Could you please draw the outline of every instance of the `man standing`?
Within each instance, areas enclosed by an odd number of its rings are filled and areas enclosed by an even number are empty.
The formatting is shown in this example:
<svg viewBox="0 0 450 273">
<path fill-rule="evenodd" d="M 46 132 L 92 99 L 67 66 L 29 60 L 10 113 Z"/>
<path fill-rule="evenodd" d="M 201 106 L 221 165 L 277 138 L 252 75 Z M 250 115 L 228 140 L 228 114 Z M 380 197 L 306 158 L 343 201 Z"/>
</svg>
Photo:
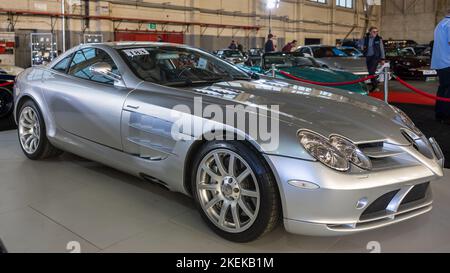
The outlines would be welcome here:
<svg viewBox="0 0 450 273">
<path fill-rule="evenodd" d="M 432 52 L 432 63 L 431 68 L 437 70 L 439 81 L 439 88 L 437 93 L 437 97 L 450 98 L 450 9 L 449 9 L 446 16 L 436 27 L 434 35 L 434 46 Z M 442 122 L 450 124 L 450 102 L 436 101 L 436 120 Z"/>
<path fill-rule="evenodd" d="M 296 47 L 297 42 L 296 40 L 292 40 L 294 41 L 290 42 L 287 44 L 282 48 L 282 52 L 287 52 L 287 53 L 292 51 L 292 49 Z"/>
<path fill-rule="evenodd" d="M 228 48 L 232 50 L 236 50 L 237 48 L 237 44 L 235 40 L 232 40 L 231 43 Z"/>
<path fill-rule="evenodd" d="M 385 54 L 384 46 L 382 39 L 379 35 L 379 30 L 375 27 L 371 27 L 365 37 L 362 41 L 362 49 L 365 57 L 369 75 L 375 75 L 377 68 L 379 63 L 384 64 Z M 378 90 L 378 80 L 374 77 L 371 81 L 372 85 L 371 92 Z"/>
<path fill-rule="evenodd" d="M 275 51 L 275 47 L 273 42 L 272 39 L 274 37 L 273 34 L 268 34 L 268 39 L 265 44 L 265 53 L 273 52 Z"/>
</svg>

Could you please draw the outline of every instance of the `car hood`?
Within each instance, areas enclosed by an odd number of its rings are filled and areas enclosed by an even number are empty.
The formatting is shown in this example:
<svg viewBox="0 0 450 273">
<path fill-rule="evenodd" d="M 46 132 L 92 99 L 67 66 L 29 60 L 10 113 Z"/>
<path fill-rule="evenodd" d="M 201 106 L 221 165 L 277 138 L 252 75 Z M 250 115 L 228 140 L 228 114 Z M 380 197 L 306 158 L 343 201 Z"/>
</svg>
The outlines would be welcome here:
<svg viewBox="0 0 450 273">
<path fill-rule="evenodd" d="M 327 57 L 323 58 L 320 58 L 316 60 L 325 64 L 331 68 L 335 68 L 347 71 L 354 73 L 358 73 L 367 72 L 367 68 L 365 59 L 363 58 L 351 57 Z"/>
<path fill-rule="evenodd" d="M 339 89 L 323 88 L 312 85 L 297 85 L 290 81 L 271 80 L 263 78 L 259 80 L 223 82 L 217 83 L 207 87 L 192 89 L 204 97 L 204 101 L 208 103 L 231 105 L 241 104 L 267 110 L 272 105 L 279 105 L 279 120 L 296 130 L 303 129 L 311 130 L 326 136 L 337 134 L 346 137 L 356 143 L 382 141 L 386 140 L 394 144 L 409 145 L 399 129 L 403 126 L 396 121 L 395 114 L 389 106 L 382 101 Z M 222 98 L 224 101 L 207 99 L 209 98 Z"/>
</svg>

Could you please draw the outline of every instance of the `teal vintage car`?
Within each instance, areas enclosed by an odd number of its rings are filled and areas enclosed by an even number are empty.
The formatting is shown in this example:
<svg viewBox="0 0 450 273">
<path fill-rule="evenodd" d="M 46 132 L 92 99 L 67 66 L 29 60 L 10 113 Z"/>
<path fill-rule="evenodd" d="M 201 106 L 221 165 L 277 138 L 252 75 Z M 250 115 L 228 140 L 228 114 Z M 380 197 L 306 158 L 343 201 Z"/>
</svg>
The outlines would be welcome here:
<svg viewBox="0 0 450 273">
<path fill-rule="evenodd" d="M 304 57 L 302 53 L 294 52 L 290 53 L 276 52 L 271 53 L 265 53 L 262 57 L 260 63 L 252 63 L 238 64 L 237 66 L 248 73 L 262 74 L 268 76 L 273 76 L 272 68 L 275 67 L 275 78 L 287 79 L 288 78 L 278 71 L 284 71 L 296 77 L 312 81 L 329 83 L 334 82 L 340 82 L 353 81 L 359 79 L 360 77 L 352 73 L 340 70 L 334 70 L 323 67 L 312 58 L 310 57 Z M 335 87 L 364 95 L 368 95 L 368 89 L 366 83 L 358 83 L 354 84 Z"/>
</svg>

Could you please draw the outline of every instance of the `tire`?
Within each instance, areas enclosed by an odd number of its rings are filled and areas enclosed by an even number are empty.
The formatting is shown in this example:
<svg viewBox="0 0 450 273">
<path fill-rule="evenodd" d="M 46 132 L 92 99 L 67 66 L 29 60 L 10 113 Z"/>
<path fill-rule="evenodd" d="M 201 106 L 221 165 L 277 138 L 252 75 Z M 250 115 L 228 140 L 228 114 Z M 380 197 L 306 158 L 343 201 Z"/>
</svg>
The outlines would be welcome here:
<svg viewBox="0 0 450 273">
<path fill-rule="evenodd" d="M 250 242 L 271 231 L 278 224 L 281 214 L 280 198 L 277 185 L 271 171 L 262 158 L 242 141 L 211 141 L 202 146 L 194 161 L 191 179 L 193 194 L 198 209 L 203 219 L 216 234 L 228 240 L 236 242 Z M 218 159 L 222 168 L 216 163 Z M 230 164 L 232 157 L 234 163 Z"/>
<path fill-rule="evenodd" d="M 0 87 L 0 118 L 7 117 L 8 117 L 12 114 L 13 108 L 13 96 L 11 91 L 6 88 L 4 88 Z"/>
<path fill-rule="evenodd" d="M 42 114 L 39 109 L 33 101 L 27 100 L 20 108 L 17 119 L 18 123 L 18 132 L 19 142 L 22 150 L 27 157 L 32 160 L 38 160 L 53 157 L 60 155 L 62 151 L 54 147 L 48 140 L 46 134 L 46 130 L 44 120 Z"/>
</svg>

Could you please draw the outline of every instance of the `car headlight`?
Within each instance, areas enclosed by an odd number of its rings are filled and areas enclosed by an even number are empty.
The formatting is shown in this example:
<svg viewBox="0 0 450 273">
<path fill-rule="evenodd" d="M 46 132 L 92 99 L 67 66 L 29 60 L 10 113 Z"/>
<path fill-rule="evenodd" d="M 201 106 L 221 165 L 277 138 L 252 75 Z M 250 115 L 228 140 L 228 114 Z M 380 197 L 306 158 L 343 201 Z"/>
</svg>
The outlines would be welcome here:
<svg viewBox="0 0 450 273">
<path fill-rule="evenodd" d="M 327 166 L 333 169 L 340 171 L 348 171 L 350 167 L 349 161 L 347 159 L 338 149 L 331 145 L 329 140 L 317 134 L 311 132 L 305 131 L 301 131 L 298 136 L 301 144 L 311 156 L 318 160 Z"/>
<path fill-rule="evenodd" d="M 338 136 L 331 136 L 330 141 L 331 145 L 341 152 L 347 159 L 348 161 L 361 168 L 365 170 L 372 170 L 372 164 L 370 160 L 358 147 L 348 140 Z"/>
<path fill-rule="evenodd" d="M 391 109 L 396 113 L 396 116 L 397 120 L 398 120 L 404 124 L 416 134 L 419 136 L 423 136 L 423 133 L 417 127 L 414 123 L 403 111 L 396 107 L 392 105 L 390 105 Z"/>
</svg>

